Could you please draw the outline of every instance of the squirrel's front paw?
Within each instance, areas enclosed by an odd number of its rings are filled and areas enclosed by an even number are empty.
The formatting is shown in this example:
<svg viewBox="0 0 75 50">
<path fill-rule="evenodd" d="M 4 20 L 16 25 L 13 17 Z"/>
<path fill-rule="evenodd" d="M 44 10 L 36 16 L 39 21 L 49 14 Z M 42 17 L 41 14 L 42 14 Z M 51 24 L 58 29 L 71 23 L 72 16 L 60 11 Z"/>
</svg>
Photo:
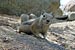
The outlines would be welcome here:
<svg viewBox="0 0 75 50">
<path fill-rule="evenodd" d="M 41 38 L 46 38 L 41 34 L 39 34 L 40 39 Z"/>
</svg>

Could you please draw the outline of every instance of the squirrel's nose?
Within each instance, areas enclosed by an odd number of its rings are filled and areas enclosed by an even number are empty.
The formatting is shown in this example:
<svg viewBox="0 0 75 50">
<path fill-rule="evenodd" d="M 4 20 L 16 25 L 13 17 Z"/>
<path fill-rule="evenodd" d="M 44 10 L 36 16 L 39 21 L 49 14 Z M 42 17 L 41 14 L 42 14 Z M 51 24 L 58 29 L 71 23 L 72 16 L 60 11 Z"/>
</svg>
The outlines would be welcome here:
<svg viewBox="0 0 75 50">
<path fill-rule="evenodd" d="M 49 20 L 46 21 L 49 22 Z"/>
</svg>

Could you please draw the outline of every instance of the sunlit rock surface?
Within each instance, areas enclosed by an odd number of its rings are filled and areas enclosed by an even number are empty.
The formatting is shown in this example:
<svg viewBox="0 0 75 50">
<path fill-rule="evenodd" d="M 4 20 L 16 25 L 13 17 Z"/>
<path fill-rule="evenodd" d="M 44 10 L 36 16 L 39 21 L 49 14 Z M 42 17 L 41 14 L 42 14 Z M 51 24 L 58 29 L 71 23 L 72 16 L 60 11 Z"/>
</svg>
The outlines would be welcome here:
<svg viewBox="0 0 75 50">
<path fill-rule="evenodd" d="M 71 12 L 75 11 L 75 0 L 71 0 L 67 3 L 69 4 L 65 4 L 67 5 L 64 7 L 64 11 L 71 11 Z"/>
</svg>

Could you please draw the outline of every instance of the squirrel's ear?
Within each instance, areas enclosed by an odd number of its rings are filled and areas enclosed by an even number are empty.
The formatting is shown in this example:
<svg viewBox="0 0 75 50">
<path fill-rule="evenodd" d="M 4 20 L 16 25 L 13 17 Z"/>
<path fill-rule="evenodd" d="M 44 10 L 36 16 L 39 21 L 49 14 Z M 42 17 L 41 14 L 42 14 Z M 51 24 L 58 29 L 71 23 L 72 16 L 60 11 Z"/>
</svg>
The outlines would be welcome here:
<svg viewBox="0 0 75 50">
<path fill-rule="evenodd" d="M 54 18 L 54 16 L 53 12 L 50 12 L 50 13 Z"/>
<path fill-rule="evenodd" d="M 53 15 L 53 12 L 50 12 L 51 15 Z"/>
<path fill-rule="evenodd" d="M 41 14 L 43 15 L 43 14 L 47 12 L 44 10 L 42 10 Z"/>
</svg>

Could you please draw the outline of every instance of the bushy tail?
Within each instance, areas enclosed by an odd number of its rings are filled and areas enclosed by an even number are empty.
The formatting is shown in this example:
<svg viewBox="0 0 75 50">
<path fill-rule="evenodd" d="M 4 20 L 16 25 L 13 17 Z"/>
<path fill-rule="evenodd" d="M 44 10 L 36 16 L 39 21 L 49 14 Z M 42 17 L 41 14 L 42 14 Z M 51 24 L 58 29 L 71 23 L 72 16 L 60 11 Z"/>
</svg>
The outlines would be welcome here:
<svg viewBox="0 0 75 50">
<path fill-rule="evenodd" d="M 29 20 L 29 15 L 25 14 L 22 14 L 20 17 L 21 23 L 23 23 L 25 21 Z"/>
</svg>

